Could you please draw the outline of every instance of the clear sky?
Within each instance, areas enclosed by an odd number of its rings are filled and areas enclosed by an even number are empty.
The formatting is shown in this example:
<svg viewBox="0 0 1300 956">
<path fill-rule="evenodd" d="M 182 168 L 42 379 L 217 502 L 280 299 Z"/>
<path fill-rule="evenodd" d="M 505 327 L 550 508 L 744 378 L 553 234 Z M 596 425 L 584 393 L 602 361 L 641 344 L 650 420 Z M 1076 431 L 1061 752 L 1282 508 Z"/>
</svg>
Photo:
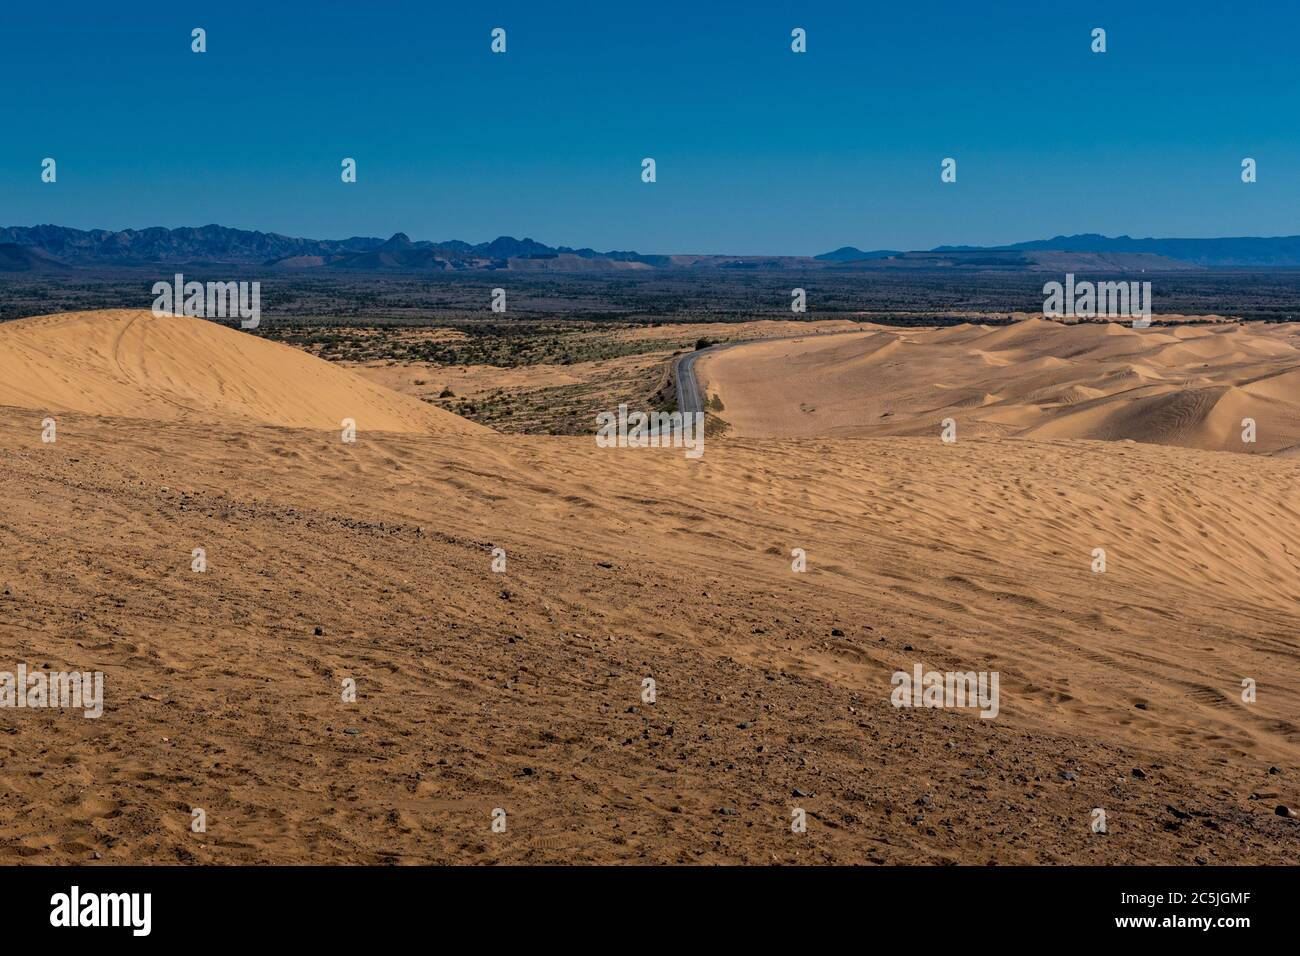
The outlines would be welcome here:
<svg viewBox="0 0 1300 956">
<path fill-rule="evenodd" d="M 1300 234 L 1300 3 L 1290 0 L 1243 3 L 1196 0 L 777 3 L 655 0 L 595 3 L 334 2 L 82 2 L 12 0 L 0 6 L 0 57 L 6 80 L 0 138 L 0 226 L 48 222 L 90 229 L 213 223 L 321 238 L 406 233 L 416 239 L 484 241 L 505 233 L 553 244 L 658 252 L 814 254 L 838 247 L 917 249 L 942 244 L 996 244 L 1077 232 L 1169 236 Z M 1258 183 L 1242 184 L 1239 165 L 1246 155 L 1258 160 Z M 358 183 L 340 182 L 341 158 L 357 159 Z M 193 27 L 207 29 L 208 53 L 190 52 Z M 790 52 L 792 28 L 807 29 L 807 54 Z M 490 52 L 490 30 L 507 29 L 507 53 Z M 957 183 L 940 183 L 940 161 L 957 159 Z M 1092 28 L 1107 29 L 1107 53 L 1090 52 Z M 40 162 L 57 159 L 58 182 L 40 182 Z M 641 159 L 656 158 L 658 182 L 641 182 Z"/>
</svg>

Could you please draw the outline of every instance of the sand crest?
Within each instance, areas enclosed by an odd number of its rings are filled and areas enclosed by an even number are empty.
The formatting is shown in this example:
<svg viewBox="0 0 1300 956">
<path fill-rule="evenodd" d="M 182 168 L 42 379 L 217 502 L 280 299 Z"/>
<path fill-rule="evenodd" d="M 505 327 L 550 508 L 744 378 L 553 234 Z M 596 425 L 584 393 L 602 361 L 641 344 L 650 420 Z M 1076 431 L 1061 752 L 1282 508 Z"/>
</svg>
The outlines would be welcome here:
<svg viewBox="0 0 1300 956">
<path fill-rule="evenodd" d="M 1116 440 L 1265 454 L 1292 449 L 1300 442 L 1300 335 L 1292 325 L 1215 325 L 1137 330 L 1115 323 L 1067 325 L 1034 319 L 999 328 L 965 325 L 944 330 L 876 329 L 855 334 L 749 345 L 701 357 L 695 368 L 710 395 L 719 395 L 725 409 L 721 414 L 738 436 L 768 437 L 934 435 L 944 417 L 958 421 L 959 434 Z M 1256 422 L 1256 442 L 1242 442 L 1243 422 L 1248 417 Z"/>
<path fill-rule="evenodd" d="M 146 310 L 114 310 L 41 316 L 0 324 L 0 404 L 28 407 L 47 412 L 68 411 L 160 421 L 205 421 L 338 430 L 344 417 L 354 419 L 358 429 L 437 435 L 484 433 L 488 429 L 369 382 L 354 373 L 290 347 L 205 320 L 174 316 L 156 316 Z"/>
</svg>

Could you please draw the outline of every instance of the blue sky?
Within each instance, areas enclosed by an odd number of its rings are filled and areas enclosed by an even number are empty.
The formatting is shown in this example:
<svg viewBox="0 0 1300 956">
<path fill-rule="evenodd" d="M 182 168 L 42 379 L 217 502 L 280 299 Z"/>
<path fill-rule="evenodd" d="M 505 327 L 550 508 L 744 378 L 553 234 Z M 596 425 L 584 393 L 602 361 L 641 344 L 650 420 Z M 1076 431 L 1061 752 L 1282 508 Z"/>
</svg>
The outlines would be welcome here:
<svg viewBox="0 0 1300 956">
<path fill-rule="evenodd" d="M 1172 236 L 1272 235 L 1300 233 L 1300 76 L 1295 65 L 1300 3 L 1051 2 L 632 3 L 244 2 L 48 2 L 0 7 L 0 55 L 8 81 L 0 144 L 0 225 L 56 224 L 108 228 L 219 224 L 321 238 L 406 232 L 414 238 L 482 241 L 506 233 L 552 243 L 638 251 L 814 254 L 840 246 L 913 249 L 943 244 L 994 244 L 1078 232 Z M 1259 182 L 1243 185 L 1239 165 L 1246 155 L 1258 160 Z M 48 155 L 58 161 L 58 183 L 40 183 L 40 161 Z M 341 158 L 357 158 L 358 183 L 340 182 Z M 507 29 L 508 53 L 490 53 L 490 30 Z M 207 29 L 208 53 L 190 52 L 190 30 Z M 807 29 L 808 53 L 790 52 L 790 30 Z M 940 183 L 940 161 L 958 160 L 957 183 Z M 1107 29 L 1107 53 L 1090 52 L 1092 28 Z M 656 158 L 658 182 L 641 183 L 640 161 Z"/>
</svg>

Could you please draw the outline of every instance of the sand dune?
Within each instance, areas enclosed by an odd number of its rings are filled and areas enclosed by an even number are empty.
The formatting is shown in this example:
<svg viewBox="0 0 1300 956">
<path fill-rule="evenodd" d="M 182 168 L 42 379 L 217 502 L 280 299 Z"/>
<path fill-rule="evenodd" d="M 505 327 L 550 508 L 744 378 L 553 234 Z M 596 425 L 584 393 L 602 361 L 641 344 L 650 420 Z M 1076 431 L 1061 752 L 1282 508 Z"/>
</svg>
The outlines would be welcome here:
<svg viewBox="0 0 1300 956">
<path fill-rule="evenodd" d="M 207 421 L 337 430 L 343 418 L 353 418 L 358 429 L 440 435 L 486 432 L 481 426 L 369 382 L 351 372 L 294 349 L 200 319 L 172 316 L 157 317 L 147 310 L 116 310 L 43 316 L 0 324 L 0 404 L 32 408 L 44 412 L 73 411 L 165 421 Z"/>
<path fill-rule="evenodd" d="M 9 861 L 279 863 L 613 862 L 704 863 L 1289 863 L 1300 848 L 1300 828 L 1273 806 L 1300 803 L 1300 573 L 1293 461 L 1127 443 L 916 438 L 711 441 L 697 462 L 672 449 L 599 449 L 591 439 L 366 431 L 350 446 L 325 433 L 177 413 L 169 400 L 182 386 L 163 370 L 193 362 L 186 337 L 135 338 L 128 330 L 116 355 L 131 374 L 99 373 L 85 413 L 64 412 L 56 444 L 41 444 L 34 411 L 77 398 L 70 383 L 90 359 L 68 342 L 68 368 L 46 355 L 35 404 L 0 411 L 0 659 L 105 672 L 105 716 L 95 721 L 55 711 L 7 711 L 0 780 L 0 857 Z M 919 663 L 938 669 L 998 670 L 1002 680 L 1001 715 L 892 708 L 890 675 Z M 890 344 L 881 332 L 785 345 L 796 373 Z M 902 333 L 880 371 L 927 348 Z M 953 392 L 973 415 L 990 409 L 974 384 Z M 808 833 L 791 834 L 793 806 L 808 809 Z M 190 807 L 206 808 L 208 832 L 190 832 Z M 1110 833 L 1091 832 L 1092 808 L 1107 808 Z M 115 419 L 129 385 L 143 405 Z M 807 550 L 807 572 L 791 571 L 791 548 Z M 490 832 L 496 807 L 510 815 L 506 834 Z M 1239 698 L 1245 677 L 1259 681 L 1256 703 Z M 357 681 L 357 702 L 340 702 L 342 680 Z M 495 547 L 509 554 L 505 574 L 490 570 Z M 206 548 L 207 571 L 191 571 L 193 548 Z M 1038 334 L 1001 339 L 1030 353 Z M 1095 548 L 1108 551 L 1106 573 L 1091 570 Z M 256 378 L 239 386 L 253 396 L 273 386 Z M 641 699 L 644 678 L 657 682 L 656 702 Z M 1019 387 L 1012 378 L 987 389 L 995 397 Z M 1243 385 L 1210 397 L 1240 403 Z"/>
<path fill-rule="evenodd" d="M 1063 324 L 1033 319 L 999 328 L 964 325 L 941 330 L 883 329 L 799 342 L 787 341 L 751 345 L 702 357 L 695 368 L 708 393 L 720 396 L 725 409 L 721 416 L 738 436 L 808 436 L 933 435 L 944 417 L 956 419 L 960 435 L 1015 435 L 1034 438 L 1122 439 L 1205 449 L 1268 454 L 1300 444 L 1300 336 L 1291 325 L 1215 325 L 1136 330 L 1116 323 Z M 1243 420 L 1256 420 L 1256 442 L 1242 442 Z"/>
</svg>

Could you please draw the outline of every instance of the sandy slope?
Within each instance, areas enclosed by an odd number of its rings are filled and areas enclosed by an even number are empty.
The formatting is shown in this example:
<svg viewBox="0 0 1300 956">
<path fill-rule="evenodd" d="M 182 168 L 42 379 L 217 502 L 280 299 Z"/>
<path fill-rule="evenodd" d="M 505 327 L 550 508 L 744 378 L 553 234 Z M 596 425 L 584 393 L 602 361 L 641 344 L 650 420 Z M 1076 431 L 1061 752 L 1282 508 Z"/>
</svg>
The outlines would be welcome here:
<svg viewBox="0 0 1300 956">
<path fill-rule="evenodd" d="M 589 439 L 363 433 L 354 445 L 322 431 L 61 414 L 58 443 L 45 445 L 32 408 L 0 408 L 0 661 L 104 670 L 107 712 L 98 722 L 60 711 L 0 711 L 0 858 L 13 861 L 410 862 L 1295 862 L 1300 822 L 1273 814 L 1278 803 L 1300 806 L 1300 559 L 1294 461 L 1122 443 L 915 438 L 711 441 L 699 462 L 670 449 L 600 449 Z M 890 673 L 917 664 L 1001 673 L 1001 715 L 890 707 Z M 189 832 L 191 807 L 207 810 L 208 833 Z M 1094 807 L 1107 809 L 1110 834 L 1090 832 Z M 808 810 L 808 833 L 789 831 L 793 807 Z M 791 572 L 790 549 L 807 549 L 808 572 Z M 1241 678 L 1258 680 L 1258 701 L 1240 701 Z M 208 571 L 190 571 L 192 548 L 207 548 Z M 1093 548 L 1108 550 L 1107 573 L 1091 573 Z M 493 547 L 507 549 L 507 572 L 490 571 Z M 340 701 L 342 679 L 357 680 L 358 702 Z M 508 811 L 507 833 L 490 831 L 496 807 Z M 640 699 L 645 677 L 657 682 L 655 703 Z"/>
<path fill-rule="evenodd" d="M 746 346 L 701 358 L 696 373 L 726 407 L 721 414 L 740 436 L 803 436 L 934 435 L 945 417 L 957 420 L 959 436 L 1016 435 L 1039 438 L 1122 439 L 1208 449 L 1270 454 L 1300 446 L 1300 333 L 1291 325 L 1230 324 L 1137 330 L 1118 324 L 1065 325 L 1038 319 L 998 328 L 970 325 L 938 330 L 870 328 L 858 334 Z M 1242 418 L 1256 420 L 1257 442 L 1242 443 Z"/>
<path fill-rule="evenodd" d="M 206 421 L 338 430 L 343 418 L 354 419 L 358 429 L 432 434 L 465 434 L 487 431 L 472 423 L 370 383 L 348 371 L 294 349 L 204 320 L 172 316 L 156 317 L 148 310 L 114 310 L 42 316 L 0 324 L 0 404 L 29 407 L 44 412 L 74 411 L 166 421 Z"/>
</svg>

